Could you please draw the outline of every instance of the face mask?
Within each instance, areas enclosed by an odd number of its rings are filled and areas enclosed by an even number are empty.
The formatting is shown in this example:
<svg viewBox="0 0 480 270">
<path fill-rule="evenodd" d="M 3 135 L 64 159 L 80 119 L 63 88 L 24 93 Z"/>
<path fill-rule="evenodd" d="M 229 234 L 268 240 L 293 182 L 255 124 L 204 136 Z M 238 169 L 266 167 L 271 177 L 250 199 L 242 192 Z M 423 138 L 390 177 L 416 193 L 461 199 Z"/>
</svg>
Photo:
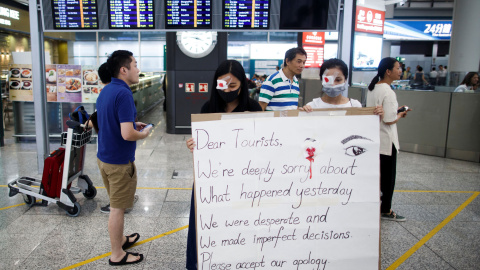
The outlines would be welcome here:
<svg viewBox="0 0 480 270">
<path fill-rule="evenodd" d="M 348 85 L 346 82 L 342 84 L 334 85 L 334 83 L 336 76 L 323 76 L 322 86 L 323 85 L 322 91 L 326 93 L 328 96 L 333 98 L 338 96 L 346 89 Z"/>
<path fill-rule="evenodd" d="M 341 84 L 333 86 L 323 86 L 322 90 L 325 92 L 328 96 L 333 98 L 339 96 L 346 88 L 347 83 L 342 83 L 344 84 Z"/>
<path fill-rule="evenodd" d="M 221 98 L 227 103 L 229 103 L 233 101 L 238 97 L 240 88 L 239 88 L 236 90 L 228 92 L 224 92 L 223 90 L 217 90 Z"/>
</svg>

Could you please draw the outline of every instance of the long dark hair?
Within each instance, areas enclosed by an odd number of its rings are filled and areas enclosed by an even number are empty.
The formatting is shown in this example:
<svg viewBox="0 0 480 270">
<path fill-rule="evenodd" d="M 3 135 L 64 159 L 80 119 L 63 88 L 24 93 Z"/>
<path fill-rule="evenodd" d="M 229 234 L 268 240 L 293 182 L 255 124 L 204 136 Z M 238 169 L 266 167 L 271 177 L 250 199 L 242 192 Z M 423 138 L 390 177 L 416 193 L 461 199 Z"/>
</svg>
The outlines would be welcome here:
<svg viewBox="0 0 480 270">
<path fill-rule="evenodd" d="M 381 60 L 378 67 L 378 71 L 377 75 L 373 78 L 368 88 L 371 92 L 374 88 L 376 83 L 377 83 L 382 79 L 383 79 L 387 70 L 393 70 L 394 67 L 396 62 L 399 62 L 394 58 L 390 57 L 386 57 Z"/>
<path fill-rule="evenodd" d="M 237 111 L 249 111 L 249 96 L 247 80 L 244 69 L 238 61 L 234 60 L 224 60 L 218 67 L 215 73 L 213 80 L 211 92 L 211 96 L 209 101 L 209 105 L 208 112 L 213 113 L 221 112 L 225 111 L 226 103 L 220 96 L 216 88 L 217 84 L 217 79 L 222 76 L 226 74 L 230 73 L 237 78 L 240 82 L 240 92 L 238 97 L 239 103 L 237 107 Z"/>
<path fill-rule="evenodd" d="M 478 74 L 475 72 L 469 72 L 465 77 L 461 83 L 462 84 L 466 84 L 468 86 L 473 86 L 471 82 L 472 78 L 476 75 Z"/>
</svg>

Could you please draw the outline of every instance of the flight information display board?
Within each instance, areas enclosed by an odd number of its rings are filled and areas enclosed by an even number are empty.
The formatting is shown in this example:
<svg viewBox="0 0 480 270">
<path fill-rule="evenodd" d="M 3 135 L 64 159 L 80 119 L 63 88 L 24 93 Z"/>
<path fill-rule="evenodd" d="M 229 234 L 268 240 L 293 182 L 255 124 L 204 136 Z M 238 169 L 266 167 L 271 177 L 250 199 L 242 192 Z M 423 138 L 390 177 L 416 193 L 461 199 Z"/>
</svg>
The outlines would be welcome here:
<svg viewBox="0 0 480 270">
<path fill-rule="evenodd" d="M 170 29 L 212 29 L 212 23 L 211 0 L 165 0 L 165 28 Z"/>
<path fill-rule="evenodd" d="M 270 0 L 223 0 L 223 29 L 269 29 L 270 5 Z"/>
<path fill-rule="evenodd" d="M 108 2 L 109 28 L 112 29 L 154 29 L 154 0 L 109 0 Z"/>
<path fill-rule="evenodd" d="M 98 29 L 98 23 L 97 0 L 52 0 L 53 18 L 53 23 L 54 29 Z"/>
</svg>

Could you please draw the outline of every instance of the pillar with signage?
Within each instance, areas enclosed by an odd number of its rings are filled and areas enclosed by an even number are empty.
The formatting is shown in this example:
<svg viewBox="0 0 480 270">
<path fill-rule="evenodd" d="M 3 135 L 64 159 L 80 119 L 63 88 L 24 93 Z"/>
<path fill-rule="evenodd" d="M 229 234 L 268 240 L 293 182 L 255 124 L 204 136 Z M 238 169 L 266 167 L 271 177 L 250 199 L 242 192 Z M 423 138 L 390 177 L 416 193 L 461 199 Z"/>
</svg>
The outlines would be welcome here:
<svg viewBox="0 0 480 270">
<path fill-rule="evenodd" d="M 210 98 L 210 93 L 215 85 L 212 85 L 215 71 L 220 63 L 227 58 L 227 32 L 197 31 L 189 31 L 187 32 L 167 32 L 167 51 L 166 56 L 167 86 L 166 90 L 167 118 L 167 132 L 173 134 L 187 134 L 191 132 L 191 114 L 200 113 L 201 108 L 206 101 Z M 195 48 L 194 42 L 200 39 L 205 40 L 210 46 Z"/>
<path fill-rule="evenodd" d="M 385 16 L 385 11 L 382 11 L 361 6 L 356 6 L 355 26 L 354 47 L 353 58 L 352 56 L 353 66 L 352 64 L 354 70 L 366 71 L 370 70 L 372 71 L 377 69 L 382 56 L 382 47 Z"/>
</svg>

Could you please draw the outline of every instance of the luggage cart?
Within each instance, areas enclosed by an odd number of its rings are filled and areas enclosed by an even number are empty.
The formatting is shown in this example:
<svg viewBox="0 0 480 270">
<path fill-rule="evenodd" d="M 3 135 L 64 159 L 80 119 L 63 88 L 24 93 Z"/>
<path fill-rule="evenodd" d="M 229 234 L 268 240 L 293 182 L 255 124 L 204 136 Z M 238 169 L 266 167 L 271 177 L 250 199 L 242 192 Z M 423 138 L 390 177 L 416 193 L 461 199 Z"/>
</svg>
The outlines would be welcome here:
<svg viewBox="0 0 480 270">
<path fill-rule="evenodd" d="M 54 203 L 66 211 L 67 215 L 74 217 L 79 215 L 81 208 L 74 194 L 82 192 L 85 198 L 92 199 L 96 196 L 97 191 L 89 177 L 83 174 L 83 171 L 85 162 L 86 144 L 91 141 L 92 133 L 92 129 L 84 130 L 84 125 L 74 121 L 67 121 L 68 128 L 67 132 L 62 133 L 62 146 L 65 146 L 65 155 L 63 163 L 63 176 L 62 176 L 60 197 L 47 197 L 42 184 L 42 180 L 29 177 L 21 177 L 12 181 L 8 184 L 9 190 L 9 196 L 12 197 L 19 193 L 23 194 L 25 203 L 31 207 L 35 205 L 47 206 L 50 203 Z M 76 179 L 78 179 L 76 187 L 72 187 L 71 184 Z M 42 199 L 41 203 L 36 202 L 37 199 Z"/>
</svg>

